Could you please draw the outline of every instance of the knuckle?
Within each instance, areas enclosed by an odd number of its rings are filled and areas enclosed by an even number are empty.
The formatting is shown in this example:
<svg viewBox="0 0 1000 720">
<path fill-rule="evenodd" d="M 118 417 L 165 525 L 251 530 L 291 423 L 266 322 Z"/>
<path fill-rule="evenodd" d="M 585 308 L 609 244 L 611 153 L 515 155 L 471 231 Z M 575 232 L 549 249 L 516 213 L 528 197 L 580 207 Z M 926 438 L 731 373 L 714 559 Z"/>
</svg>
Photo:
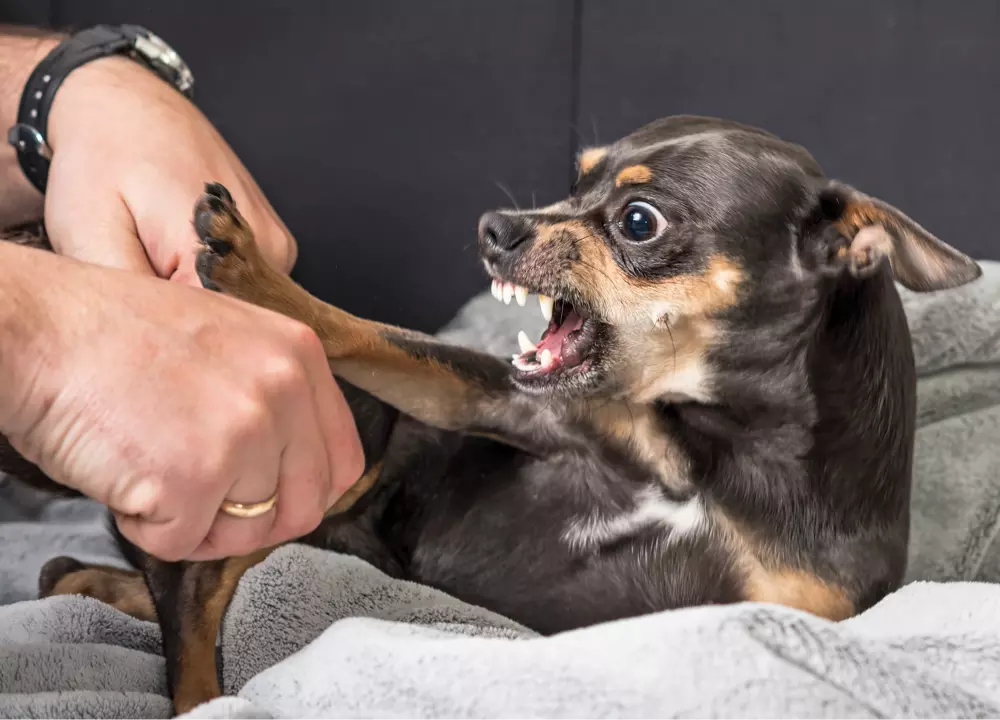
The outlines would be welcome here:
<svg viewBox="0 0 1000 720">
<path fill-rule="evenodd" d="M 158 510 L 162 510 L 168 501 L 165 484 L 162 477 L 151 475 L 127 484 L 121 488 L 113 487 L 107 503 L 123 514 L 136 517 L 150 516 Z"/>
<path fill-rule="evenodd" d="M 308 384 L 308 380 L 305 369 L 300 361 L 291 354 L 283 353 L 269 358 L 263 366 L 264 381 L 271 391 L 282 393 L 292 391 L 305 390 Z"/>
<path fill-rule="evenodd" d="M 271 425 L 271 408 L 262 398 L 251 395 L 245 395 L 233 399 L 224 423 L 226 434 L 232 445 L 240 445 L 259 437 L 268 432 Z"/>
<path fill-rule="evenodd" d="M 303 323 L 296 321 L 291 321 L 288 326 L 288 330 L 289 336 L 295 348 L 308 356 L 316 357 L 316 355 L 325 356 L 323 349 L 322 343 L 315 331 L 309 326 Z"/>
</svg>

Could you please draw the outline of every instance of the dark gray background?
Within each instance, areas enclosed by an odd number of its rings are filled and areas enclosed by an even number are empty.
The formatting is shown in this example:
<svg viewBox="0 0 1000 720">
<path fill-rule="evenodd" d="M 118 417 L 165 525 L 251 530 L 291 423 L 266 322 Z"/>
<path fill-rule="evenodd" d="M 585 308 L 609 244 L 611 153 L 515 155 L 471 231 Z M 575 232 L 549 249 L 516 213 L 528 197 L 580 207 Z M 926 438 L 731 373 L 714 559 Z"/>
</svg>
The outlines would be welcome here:
<svg viewBox="0 0 1000 720">
<path fill-rule="evenodd" d="M 840 0 L 834 4 L 808 0 L 688 0 L 368 0 L 361 2 L 322 0 L 0 0 L 0 20 L 72 28 L 100 22 L 145 23 L 178 49 L 197 74 L 196 100 L 252 171 L 302 246 L 296 278 L 318 296 L 366 316 L 433 331 L 464 301 L 486 284 L 475 254 L 475 222 L 482 210 L 509 203 L 500 183 L 523 204 L 556 200 L 568 188 L 574 152 L 582 145 L 609 141 L 658 116 L 677 113 L 713 114 L 756 124 L 809 147 L 830 174 L 901 207 L 945 240 L 980 258 L 1000 258 L 995 190 L 1000 187 L 996 131 L 1000 106 L 1000 3 L 990 0 Z"/>
</svg>

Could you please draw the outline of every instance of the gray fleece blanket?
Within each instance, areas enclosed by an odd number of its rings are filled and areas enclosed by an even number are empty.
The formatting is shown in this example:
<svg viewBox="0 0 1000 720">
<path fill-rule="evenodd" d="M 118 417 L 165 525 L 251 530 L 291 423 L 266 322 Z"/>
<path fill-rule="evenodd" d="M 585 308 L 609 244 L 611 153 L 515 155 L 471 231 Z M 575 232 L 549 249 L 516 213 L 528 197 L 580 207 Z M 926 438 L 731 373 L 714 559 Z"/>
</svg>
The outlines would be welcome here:
<svg viewBox="0 0 1000 720">
<path fill-rule="evenodd" d="M 920 375 L 909 584 L 860 617 L 836 624 L 783 608 L 751 604 L 666 612 L 542 638 L 508 620 L 425 587 L 389 578 L 357 559 L 295 545 L 283 548 L 247 573 L 226 616 L 221 638 L 224 697 L 195 710 L 192 717 L 384 717 L 495 716 L 604 717 L 676 716 L 871 717 L 877 716 L 974 717 L 1000 716 L 1000 585 L 1000 504 L 1000 264 L 985 263 L 985 277 L 966 288 L 930 295 L 904 294 Z M 50 556 L 66 553 L 87 560 L 120 564 L 95 504 L 82 500 L 56 501 L 0 479 L 0 717 L 169 717 L 157 628 L 83 597 L 34 600 L 38 568 Z M 504 355 L 512 350 L 519 327 L 535 333 L 541 322 L 537 309 L 500 306 L 487 294 L 472 300 L 442 335 Z"/>
</svg>

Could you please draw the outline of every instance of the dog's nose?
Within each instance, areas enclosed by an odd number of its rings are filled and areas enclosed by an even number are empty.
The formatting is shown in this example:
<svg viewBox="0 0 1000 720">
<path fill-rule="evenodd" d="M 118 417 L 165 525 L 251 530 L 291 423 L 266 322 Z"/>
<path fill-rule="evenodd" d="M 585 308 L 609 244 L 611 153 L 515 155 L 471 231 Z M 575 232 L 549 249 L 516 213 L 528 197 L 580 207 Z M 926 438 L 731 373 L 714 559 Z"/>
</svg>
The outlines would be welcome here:
<svg viewBox="0 0 1000 720">
<path fill-rule="evenodd" d="M 531 223 L 519 216 L 500 212 L 489 212 L 482 216 L 479 223 L 479 241 L 483 253 L 489 256 L 495 256 L 514 251 L 530 237 L 532 230 Z"/>
</svg>

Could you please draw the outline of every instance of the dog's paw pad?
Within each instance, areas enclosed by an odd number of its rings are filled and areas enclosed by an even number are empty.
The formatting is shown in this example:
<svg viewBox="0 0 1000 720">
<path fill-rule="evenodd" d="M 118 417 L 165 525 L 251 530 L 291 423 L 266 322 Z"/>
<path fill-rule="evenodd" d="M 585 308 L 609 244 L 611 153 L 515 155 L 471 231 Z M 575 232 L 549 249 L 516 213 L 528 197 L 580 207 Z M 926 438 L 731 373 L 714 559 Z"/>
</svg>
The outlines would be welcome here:
<svg viewBox="0 0 1000 720">
<path fill-rule="evenodd" d="M 46 597 L 52 594 L 59 581 L 68 575 L 85 569 L 85 565 L 73 558 L 66 556 L 60 556 L 47 561 L 43 566 L 39 575 L 39 597 Z"/>
</svg>

